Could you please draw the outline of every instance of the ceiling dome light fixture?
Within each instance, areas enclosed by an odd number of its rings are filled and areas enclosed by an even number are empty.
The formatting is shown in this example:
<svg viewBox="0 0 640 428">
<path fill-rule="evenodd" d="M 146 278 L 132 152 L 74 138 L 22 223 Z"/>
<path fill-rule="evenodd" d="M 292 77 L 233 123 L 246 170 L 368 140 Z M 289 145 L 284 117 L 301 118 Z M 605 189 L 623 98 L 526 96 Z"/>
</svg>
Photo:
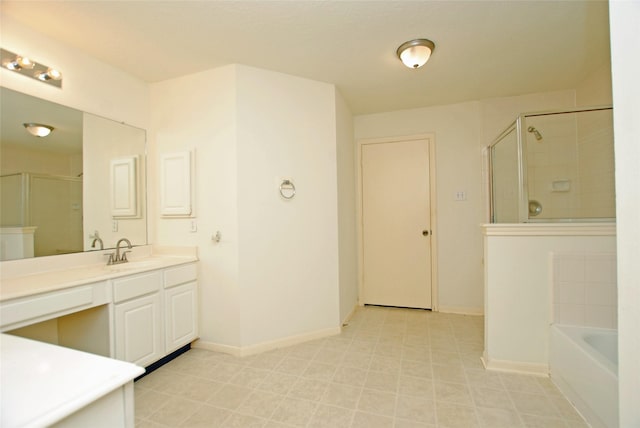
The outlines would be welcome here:
<svg viewBox="0 0 640 428">
<path fill-rule="evenodd" d="M 415 39 L 406 42 L 399 46 L 397 50 L 397 54 L 403 64 L 410 68 L 417 69 L 424 65 L 429 59 L 435 48 L 435 44 L 431 40 L 425 39 Z"/>
<path fill-rule="evenodd" d="M 38 137 L 46 137 L 55 129 L 51 126 L 37 123 L 24 123 L 23 125 L 28 132 L 32 135 Z"/>
</svg>

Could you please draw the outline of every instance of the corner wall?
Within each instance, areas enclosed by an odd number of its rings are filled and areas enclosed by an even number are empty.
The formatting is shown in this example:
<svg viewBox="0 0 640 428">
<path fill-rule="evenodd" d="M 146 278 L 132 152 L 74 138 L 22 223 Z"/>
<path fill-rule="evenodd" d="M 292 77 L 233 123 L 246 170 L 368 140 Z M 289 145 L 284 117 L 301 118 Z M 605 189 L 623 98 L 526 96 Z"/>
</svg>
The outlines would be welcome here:
<svg viewBox="0 0 640 428">
<path fill-rule="evenodd" d="M 237 70 L 237 150 L 239 280 L 241 297 L 242 347 L 339 327 L 338 212 L 336 145 L 335 90 L 333 85 L 279 73 L 238 65 Z M 290 179 L 296 187 L 296 195 L 287 201 L 278 193 L 282 179 Z"/>
<path fill-rule="evenodd" d="M 160 154 L 191 149 L 195 155 L 195 210 L 193 218 L 156 218 L 155 241 L 164 245 L 193 245 L 198 247 L 200 296 L 201 346 L 244 355 L 313 336 L 338 333 L 340 324 L 340 290 L 338 226 L 338 166 L 337 142 L 336 93 L 333 85 L 240 65 L 232 65 L 151 85 L 152 120 L 151 133 L 150 204 L 157 208 L 158 159 Z M 289 201 L 279 195 L 280 182 L 286 178 L 292 180 L 298 191 Z M 210 240 L 218 229 L 223 237 L 218 244 Z M 197 232 L 190 232 L 191 221 L 197 222 Z"/>
<path fill-rule="evenodd" d="M 336 140 L 337 162 L 338 223 L 339 286 L 340 308 L 339 320 L 343 323 L 348 320 L 358 302 L 358 267 L 356 237 L 356 173 L 353 116 L 341 95 L 336 89 L 335 93 L 336 101 Z"/>
<path fill-rule="evenodd" d="M 640 2 L 609 1 L 611 37 L 614 117 L 614 126 L 616 174 L 616 191 L 618 276 L 619 386 L 620 427 L 640 427 L 640 344 L 640 221 L 640 189 L 638 185 L 640 181 L 640 145 L 637 140 L 640 133 L 640 83 L 638 79 L 640 72 L 640 58 L 637 53 L 640 45 L 640 33 L 637 26 L 640 21 Z"/>
<path fill-rule="evenodd" d="M 162 245 L 189 245 L 198 247 L 200 300 L 200 331 L 202 340 L 233 346 L 240 346 L 240 299 L 238 263 L 237 152 L 236 143 L 236 66 L 227 66 L 151 85 L 151 102 L 153 106 L 149 135 L 149 151 L 148 202 L 151 212 L 158 213 L 159 154 L 190 150 L 194 151 L 195 202 L 194 219 L 197 225 L 197 233 L 190 232 L 190 218 L 162 218 L 154 216 L 153 241 Z M 223 237 L 219 243 L 214 243 L 211 238 L 219 230 Z"/>
</svg>

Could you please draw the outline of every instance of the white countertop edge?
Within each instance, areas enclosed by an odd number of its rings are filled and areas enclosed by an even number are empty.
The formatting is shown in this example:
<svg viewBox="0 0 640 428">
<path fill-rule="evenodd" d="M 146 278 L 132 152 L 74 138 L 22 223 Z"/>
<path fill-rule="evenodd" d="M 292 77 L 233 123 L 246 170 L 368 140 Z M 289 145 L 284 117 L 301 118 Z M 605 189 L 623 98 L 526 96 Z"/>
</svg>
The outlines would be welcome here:
<svg viewBox="0 0 640 428">
<path fill-rule="evenodd" d="M 604 222 L 601 223 L 535 223 L 493 224 L 486 224 L 480 225 L 484 236 L 489 236 L 616 236 L 616 223 Z"/>
<path fill-rule="evenodd" d="M 15 260 L 4 261 L 0 261 L 0 279 L 5 280 L 29 275 L 94 266 L 106 266 L 108 254 L 115 252 L 115 248 L 106 250 L 90 251 L 70 254 L 28 258 Z M 159 256 L 167 256 L 188 257 L 197 260 L 197 247 L 189 246 L 184 247 L 178 246 L 165 246 L 144 245 L 140 246 L 134 246 L 128 256 L 131 261 L 141 258 Z"/>
<path fill-rule="evenodd" d="M 199 259 L 192 255 L 177 256 L 163 255 L 153 255 L 146 257 L 140 257 L 136 255 L 130 258 L 131 265 L 124 264 L 108 267 L 106 263 L 87 265 L 81 265 L 70 268 L 37 272 L 25 275 L 2 279 L 0 286 L 0 301 L 5 301 L 27 296 L 31 296 L 72 287 L 104 281 L 124 276 L 132 275 L 148 271 L 167 268 L 197 261 Z M 135 262 L 146 261 L 157 261 L 157 263 L 149 266 L 134 267 Z"/>
<path fill-rule="evenodd" d="M 6 334 L 1 334 L 2 352 L 0 352 L 2 376 L 1 424 L 9 426 L 38 427 L 49 426 L 65 418 L 120 387 L 144 373 L 144 369 L 134 364 L 84 352 Z M 49 387 L 59 376 L 58 368 L 65 369 L 70 362 L 87 365 L 91 363 L 93 376 L 82 379 L 85 384 L 80 385 L 72 380 L 59 385 L 59 394 L 51 398 L 56 401 L 53 410 L 51 404 L 44 405 L 38 402 L 38 392 L 43 385 L 36 385 L 31 382 L 16 382 L 34 376 L 34 363 L 44 363 L 52 366 L 51 376 L 42 375 L 40 380 Z M 6 397 L 28 399 L 31 416 L 27 417 L 9 403 Z M 42 355 L 46 355 L 46 361 L 37 360 Z M 11 369 L 7 374 L 7 368 Z"/>
<path fill-rule="evenodd" d="M 91 393 L 86 393 L 75 399 L 71 400 L 65 404 L 60 406 L 55 410 L 45 415 L 39 416 L 29 421 L 25 427 L 39 427 L 50 426 L 73 414 L 97 400 L 103 397 L 131 381 L 145 372 L 143 368 L 136 366 L 135 367 L 140 370 L 127 372 L 127 375 L 122 375 L 103 384 L 97 387 L 92 388 Z"/>
<path fill-rule="evenodd" d="M 37 227 L 33 226 L 29 226 L 31 227 L 1 227 L 0 230 L 0 234 L 19 234 L 21 235 L 26 234 L 34 234 Z"/>
</svg>

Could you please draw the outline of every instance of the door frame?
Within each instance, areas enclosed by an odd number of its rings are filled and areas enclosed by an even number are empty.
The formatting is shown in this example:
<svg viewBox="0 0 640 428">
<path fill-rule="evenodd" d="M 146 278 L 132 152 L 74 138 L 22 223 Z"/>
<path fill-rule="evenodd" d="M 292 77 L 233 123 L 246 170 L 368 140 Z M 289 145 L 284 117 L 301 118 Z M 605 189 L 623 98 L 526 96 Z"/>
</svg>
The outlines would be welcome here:
<svg viewBox="0 0 640 428">
<path fill-rule="evenodd" d="M 358 306 L 364 306 L 364 284 L 363 217 L 362 168 L 362 150 L 364 145 L 386 143 L 395 143 L 418 140 L 427 140 L 429 151 L 429 173 L 430 187 L 429 192 L 431 244 L 430 253 L 431 257 L 431 290 L 432 312 L 438 312 L 438 288 L 437 241 L 438 237 L 437 230 L 437 210 L 435 144 L 435 133 L 428 133 L 403 136 L 360 139 L 356 141 L 356 210 L 358 266 Z"/>
</svg>

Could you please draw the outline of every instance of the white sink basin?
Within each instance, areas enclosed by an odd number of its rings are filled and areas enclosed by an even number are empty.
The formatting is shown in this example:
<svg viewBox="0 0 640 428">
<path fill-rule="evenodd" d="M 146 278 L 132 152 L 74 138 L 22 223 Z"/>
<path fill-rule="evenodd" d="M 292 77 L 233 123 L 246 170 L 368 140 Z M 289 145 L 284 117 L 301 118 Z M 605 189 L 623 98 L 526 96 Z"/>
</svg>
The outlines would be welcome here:
<svg viewBox="0 0 640 428">
<path fill-rule="evenodd" d="M 142 259 L 144 260 L 130 261 L 123 263 L 111 265 L 107 266 L 107 269 L 113 271 L 124 271 L 142 269 L 146 269 L 150 268 L 159 267 L 163 264 L 163 261 L 159 259 Z"/>
</svg>

